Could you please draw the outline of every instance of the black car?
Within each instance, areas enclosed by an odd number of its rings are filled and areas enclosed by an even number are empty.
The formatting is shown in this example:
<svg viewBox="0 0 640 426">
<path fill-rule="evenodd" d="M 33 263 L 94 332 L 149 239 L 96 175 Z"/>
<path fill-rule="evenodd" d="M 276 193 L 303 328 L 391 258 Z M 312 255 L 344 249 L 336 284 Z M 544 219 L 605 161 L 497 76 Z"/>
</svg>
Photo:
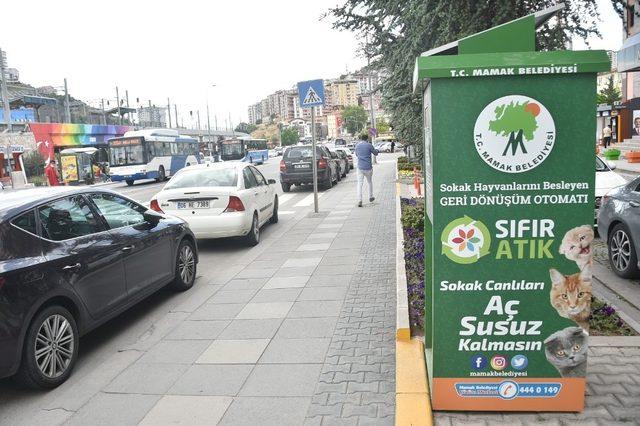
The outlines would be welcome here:
<svg viewBox="0 0 640 426">
<path fill-rule="evenodd" d="M 0 378 L 14 375 L 19 382 L 31 387 L 52 388 L 61 384 L 69 377 L 77 357 L 80 336 L 122 312 L 167 284 L 179 291 L 190 289 L 195 279 L 198 258 L 196 240 L 186 224 L 181 219 L 162 215 L 114 192 L 92 188 L 55 187 L 17 191 L 0 196 Z"/>
<path fill-rule="evenodd" d="M 284 192 L 289 192 L 292 185 L 313 184 L 312 158 L 313 150 L 311 145 L 299 145 L 286 148 L 280 164 L 280 180 Z M 333 158 L 329 150 L 323 146 L 316 146 L 317 175 L 318 185 L 324 189 L 328 189 L 338 182 L 340 174 L 338 160 Z"/>
</svg>

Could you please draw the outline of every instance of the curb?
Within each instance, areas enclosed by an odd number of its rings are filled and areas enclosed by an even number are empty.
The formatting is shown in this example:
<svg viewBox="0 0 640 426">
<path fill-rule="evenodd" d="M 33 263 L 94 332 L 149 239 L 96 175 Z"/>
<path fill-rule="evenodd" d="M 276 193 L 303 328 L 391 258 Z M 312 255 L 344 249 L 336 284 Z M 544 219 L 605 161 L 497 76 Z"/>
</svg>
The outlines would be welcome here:
<svg viewBox="0 0 640 426">
<path fill-rule="evenodd" d="M 396 340 L 396 426 L 421 425 L 429 426 L 433 425 L 433 415 L 431 407 L 427 382 L 427 376 L 423 344 L 418 338 L 407 341 Z"/>
<path fill-rule="evenodd" d="M 397 299 L 396 328 L 396 339 L 402 341 L 409 341 L 411 337 L 409 316 L 408 309 L 408 298 L 406 272 L 404 254 L 404 246 L 403 231 L 401 221 L 400 183 L 396 183 L 396 276 L 396 293 Z"/>
</svg>

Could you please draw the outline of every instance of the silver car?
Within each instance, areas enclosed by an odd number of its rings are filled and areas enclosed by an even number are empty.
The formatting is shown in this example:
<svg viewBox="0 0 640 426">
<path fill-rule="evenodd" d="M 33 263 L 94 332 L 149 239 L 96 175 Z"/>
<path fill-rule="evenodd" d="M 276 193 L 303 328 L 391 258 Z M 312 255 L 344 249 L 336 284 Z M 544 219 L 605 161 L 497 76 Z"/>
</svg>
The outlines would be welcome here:
<svg viewBox="0 0 640 426">
<path fill-rule="evenodd" d="M 640 271 L 637 254 L 640 249 L 640 176 L 625 185 L 613 189 L 606 194 L 602 198 L 598 216 L 598 231 L 602 239 L 607 242 L 610 263 L 613 271 L 619 276 L 625 278 L 631 278 L 640 276 Z"/>
</svg>

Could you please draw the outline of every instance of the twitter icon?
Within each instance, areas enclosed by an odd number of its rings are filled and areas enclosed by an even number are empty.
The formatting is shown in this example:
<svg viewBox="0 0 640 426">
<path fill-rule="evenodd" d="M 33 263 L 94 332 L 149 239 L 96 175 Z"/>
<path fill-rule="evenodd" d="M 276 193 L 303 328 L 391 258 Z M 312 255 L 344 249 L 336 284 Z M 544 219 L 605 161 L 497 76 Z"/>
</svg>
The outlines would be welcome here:
<svg viewBox="0 0 640 426">
<path fill-rule="evenodd" d="M 515 355 L 511 360 L 511 365 L 513 369 L 518 370 L 523 370 L 527 368 L 528 364 L 528 358 L 524 355 L 518 354 L 520 355 Z"/>
</svg>

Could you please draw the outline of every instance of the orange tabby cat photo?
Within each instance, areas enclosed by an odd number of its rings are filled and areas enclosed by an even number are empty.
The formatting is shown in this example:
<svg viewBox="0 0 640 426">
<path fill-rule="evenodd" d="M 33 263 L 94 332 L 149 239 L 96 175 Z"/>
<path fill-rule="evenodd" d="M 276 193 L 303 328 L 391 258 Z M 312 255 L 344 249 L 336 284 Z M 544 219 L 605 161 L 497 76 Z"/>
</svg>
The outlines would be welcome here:
<svg viewBox="0 0 640 426">
<path fill-rule="evenodd" d="M 588 331 L 592 288 L 591 279 L 591 266 L 586 266 L 581 272 L 570 275 L 565 275 L 554 269 L 550 269 L 550 275 L 552 283 L 550 294 L 551 305 L 555 308 L 560 316 L 567 318 L 575 322 L 586 331 Z"/>
</svg>

